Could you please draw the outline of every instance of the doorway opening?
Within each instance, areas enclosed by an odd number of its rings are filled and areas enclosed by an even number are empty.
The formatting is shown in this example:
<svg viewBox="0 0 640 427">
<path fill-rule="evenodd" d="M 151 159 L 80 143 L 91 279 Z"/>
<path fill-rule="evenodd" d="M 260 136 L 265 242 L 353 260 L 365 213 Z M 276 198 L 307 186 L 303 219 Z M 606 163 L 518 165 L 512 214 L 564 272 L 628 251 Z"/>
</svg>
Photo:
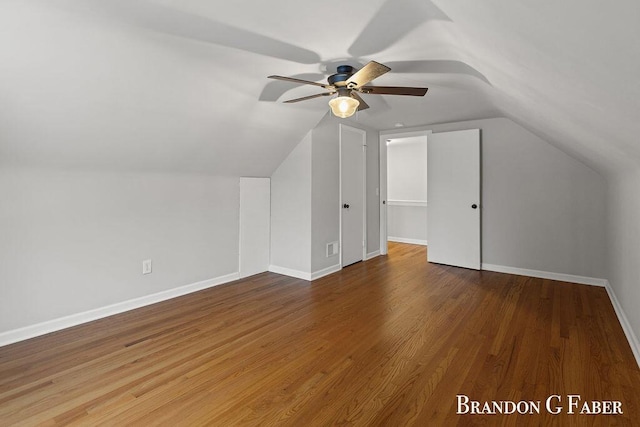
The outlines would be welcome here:
<svg viewBox="0 0 640 427">
<path fill-rule="evenodd" d="M 381 134 L 380 141 L 380 222 L 381 226 L 380 241 L 381 254 L 388 254 L 388 241 L 427 246 L 427 140 L 432 131 L 413 131 Z"/>
<path fill-rule="evenodd" d="M 416 244 L 426 246 L 427 240 L 427 135 L 387 139 L 387 240 L 393 242 Z"/>
<path fill-rule="evenodd" d="M 380 187 L 381 191 L 380 220 L 381 224 L 380 237 L 381 254 L 388 254 L 387 242 L 390 236 L 390 209 L 389 202 L 393 196 L 389 191 L 388 179 L 389 147 L 395 138 L 405 138 L 426 135 L 428 141 L 427 145 L 428 203 L 426 219 L 429 247 L 427 259 L 431 262 L 479 270 L 481 265 L 481 148 L 480 128 L 434 133 L 422 131 L 404 133 L 380 132 Z"/>
</svg>

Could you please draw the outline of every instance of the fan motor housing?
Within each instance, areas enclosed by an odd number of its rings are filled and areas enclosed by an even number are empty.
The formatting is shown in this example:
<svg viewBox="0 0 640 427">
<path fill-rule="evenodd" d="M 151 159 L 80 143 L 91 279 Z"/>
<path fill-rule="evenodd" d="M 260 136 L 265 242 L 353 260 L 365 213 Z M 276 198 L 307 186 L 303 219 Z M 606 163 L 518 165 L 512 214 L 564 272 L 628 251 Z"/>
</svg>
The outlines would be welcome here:
<svg viewBox="0 0 640 427">
<path fill-rule="evenodd" d="M 354 67 L 347 65 L 341 65 L 337 67 L 337 73 L 332 75 L 328 77 L 328 83 L 333 86 L 344 86 L 347 84 L 345 83 L 354 73 Z"/>
</svg>

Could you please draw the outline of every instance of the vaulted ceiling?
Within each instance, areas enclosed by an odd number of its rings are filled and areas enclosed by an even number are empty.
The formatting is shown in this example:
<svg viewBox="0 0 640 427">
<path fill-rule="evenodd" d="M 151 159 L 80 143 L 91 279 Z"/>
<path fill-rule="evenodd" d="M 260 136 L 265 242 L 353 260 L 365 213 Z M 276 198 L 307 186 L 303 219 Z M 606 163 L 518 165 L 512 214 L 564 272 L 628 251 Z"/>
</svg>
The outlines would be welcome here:
<svg viewBox="0 0 640 427">
<path fill-rule="evenodd" d="M 391 129 L 397 121 L 409 126 L 502 116 L 508 117 L 605 175 L 640 165 L 640 4 L 636 0 L 598 1 L 483 0 L 327 0 L 320 2 L 284 0 L 236 0 L 232 2 L 196 0 L 4 0 L 0 2 L 0 164 L 107 170 L 203 172 L 222 175 L 268 176 L 299 141 L 328 111 L 326 97 L 295 104 L 281 104 L 286 99 L 317 93 L 317 88 L 267 80 L 266 75 L 279 74 L 323 82 L 339 63 L 360 66 L 373 59 L 391 66 L 392 71 L 374 82 L 379 85 L 426 86 L 431 89 L 424 98 L 362 95 L 372 108 L 357 114 L 356 121 L 376 129 Z"/>
</svg>

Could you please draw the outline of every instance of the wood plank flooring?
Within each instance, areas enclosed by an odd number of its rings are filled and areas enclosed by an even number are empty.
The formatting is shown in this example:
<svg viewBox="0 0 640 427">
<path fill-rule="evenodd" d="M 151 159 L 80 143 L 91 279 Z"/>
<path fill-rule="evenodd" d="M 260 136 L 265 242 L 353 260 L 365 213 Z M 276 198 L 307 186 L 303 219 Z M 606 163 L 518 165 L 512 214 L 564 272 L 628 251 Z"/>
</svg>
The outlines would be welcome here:
<svg viewBox="0 0 640 427">
<path fill-rule="evenodd" d="M 640 425 L 640 372 L 604 288 L 427 264 L 425 247 L 390 243 L 389 255 L 357 264 L 311 283 L 270 273 L 260 275 L 20 343 L 0 348 L 0 425 L 268 425 L 302 426 L 349 425 L 367 426 L 540 425 Z M 542 401 L 540 415 L 456 415 L 458 394 L 479 401 Z M 567 414 L 567 394 L 578 394 L 585 400 L 621 401 L 623 415 Z M 563 410 L 559 415 L 548 414 L 543 403 L 551 395 L 561 395 Z"/>
</svg>

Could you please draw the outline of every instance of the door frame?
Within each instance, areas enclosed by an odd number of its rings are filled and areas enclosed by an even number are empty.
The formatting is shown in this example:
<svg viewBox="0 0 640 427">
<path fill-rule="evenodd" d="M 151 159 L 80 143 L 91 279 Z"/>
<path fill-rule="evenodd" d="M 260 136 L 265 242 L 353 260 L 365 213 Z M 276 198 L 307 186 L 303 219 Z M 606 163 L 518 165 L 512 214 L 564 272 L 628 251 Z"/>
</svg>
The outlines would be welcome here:
<svg viewBox="0 0 640 427">
<path fill-rule="evenodd" d="M 403 131 L 399 130 L 381 131 L 379 138 L 379 162 L 380 166 L 379 175 L 380 180 L 379 185 L 380 190 L 379 205 L 380 231 L 380 254 L 385 256 L 388 252 L 388 246 L 387 199 L 387 140 L 392 139 L 424 136 L 427 137 L 427 145 L 429 135 L 432 134 L 432 130 L 426 129 L 424 130 L 409 130 Z"/>
<path fill-rule="evenodd" d="M 367 219 L 366 215 L 367 205 L 366 191 L 367 187 L 366 152 L 367 144 L 366 131 L 361 129 L 340 123 L 339 126 L 339 202 L 338 206 L 339 218 L 339 264 L 341 269 L 343 267 L 342 254 L 343 245 L 342 230 L 343 226 L 342 222 L 342 207 L 343 203 L 342 196 L 342 130 L 347 129 L 361 135 L 363 144 L 362 154 L 363 172 L 363 184 L 362 188 L 363 194 L 363 210 L 362 208 L 363 227 L 362 234 L 363 238 L 362 253 L 362 260 L 366 260 L 367 248 Z"/>
</svg>

